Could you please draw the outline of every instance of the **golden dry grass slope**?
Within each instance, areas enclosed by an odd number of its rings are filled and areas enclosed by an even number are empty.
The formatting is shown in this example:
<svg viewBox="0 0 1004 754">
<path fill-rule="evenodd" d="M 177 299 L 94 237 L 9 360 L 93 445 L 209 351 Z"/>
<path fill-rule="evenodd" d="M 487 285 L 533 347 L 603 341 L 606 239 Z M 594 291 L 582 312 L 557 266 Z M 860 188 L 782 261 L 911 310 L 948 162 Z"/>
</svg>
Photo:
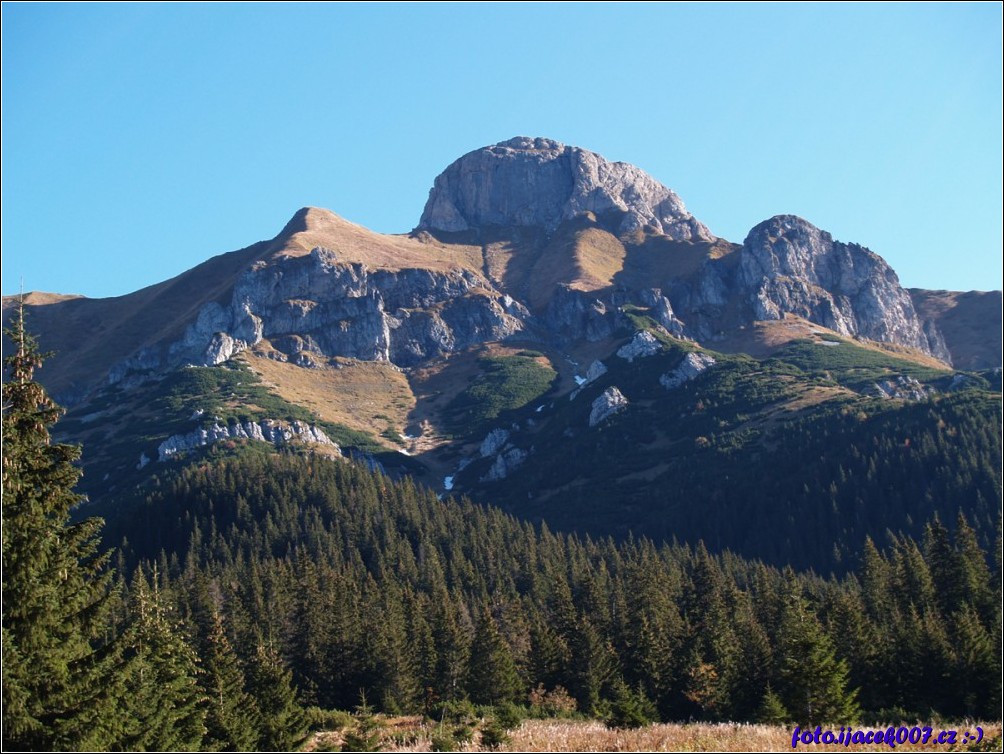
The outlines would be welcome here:
<svg viewBox="0 0 1004 754">
<path fill-rule="evenodd" d="M 863 349 L 892 355 L 904 360 L 935 369 L 948 369 L 943 362 L 919 351 L 905 346 L 846 336 L 792 314 L 786 314 L 782 320 L 757 321 L 747 326 L 740 327 L 725 334 L 713 344 L 715 350 L 727 353 L 743 353 L 759 358 L 769 357 L 784 346 L 796 340 L 808 340 L 818 343 L 833 342 L 837 339 Z"/>
<path fill-rule="evenodd" d="M 401 444 L 387 438 L 404 433 L 415 400 L 406 376 L 397 368 L 386 362 L 371 362 L 339 358 L 307 368 L 269 358 L 267 341 L 240 356 L 281 398 L 315 412 L 323 420 L 344 425 L 350 428 L 383 436 L 391 447 Z"/>
<path fill-rule="evenodd" d="M 509 734 L 509 741 L 497 748 L 481 747 L 478 733 L 471 742 L 460 747 L 458 751 L 565 752 L 626 752 L 630 751 L 681 752 L 699 752 L 886 751 L 1000 751 L 1001 723 L 966 721 L 955 724 L 929 723 L 933 735 L 927 744 L 853 744 L 846 746 L 815 744 L 792 746 L 793 726 L 724 723 L 658 724 L 632 730 L 611 729 L 597 721 L 548 720 L 527 720 Z M 437 732 L 436 724 L 424 724 L 420 718 L 396 718 L 387 720 L 382 732 L 382 750 L 404 752 L 431 751 L 432 738 Z M 306 751 L 331 750 L 342 743 L 343 734 L 339 732 L 316 733 L 305 747 Z M 956 744 L 936 743 L 937 733 L 948 728 L 958 733 Z M 981 743 L 963 743 L 963 732 L 968 731 L 975 737 L 977 725 L 984 731 Z M 887 730 L 889 726 L 854 726 L 861 732 Z M 829 728 L 838 736 L 841 728 L 838 724 Z"/>
</svg>

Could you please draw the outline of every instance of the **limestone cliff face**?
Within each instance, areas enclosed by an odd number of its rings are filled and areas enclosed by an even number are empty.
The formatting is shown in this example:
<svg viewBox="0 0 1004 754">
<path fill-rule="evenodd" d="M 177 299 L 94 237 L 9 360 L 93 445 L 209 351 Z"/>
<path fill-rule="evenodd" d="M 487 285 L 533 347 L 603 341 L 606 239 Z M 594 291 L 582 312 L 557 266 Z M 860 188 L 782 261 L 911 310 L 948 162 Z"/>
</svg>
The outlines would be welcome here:
<svg viewBox="0 0 1004 754">
<path fill-rule="evenodd" d="M 684 333 L 697 341 L 714 341 L 717 336 L 756 321 L 780 320 L 792 314 L 844 334 L 911 347 L 950 363 L 951 355 L 936 324 L 919 316 L 909 292 L 902 288 L 894 271 L 882 258 L 861 245 L 836 242 L 829 233 L 793 215 L 778 215 L 751 229 L 740 249 L 729 256 L 706 260 L 699 274 L 686 281 L 665 283 L 674 313 L 684 322 Z"/>
<path fill-rule="evenodd" d="M 989 369 L 1002 367 L 1002 291 L 980 291 L 958 292 L 939 290 L 909 289 L 911 298 L 918 313 L 925 322 L 925 326 L 943 336 L 955 367 L 962 369 Z"/>
<path fill-rule="evenodd" d="M 647 227 L 678 240 L 710 240 L 714 237 L 707 228 L 693 217 L 676 194 L 636 167 L 621 162 L 609 162 L 598 154 L 543 138 L 516 137 L 507 141 L 470 152 L 453 163 L 436 179 L 419 224 L 420 229 L 460 231 L 487 226 L 538 226 L 552 232 L 560 223 L 588 212 L 614 218 L 617 232 L 626 232 Z"/>
<path fill-rule="evenodd" d="M 926 330 L 907 291 L 901 287 L 895 273 L 882 258 L 863 247 L 834 241 L 830 234 L 795 216 L 782 215 L 769 219 L 752 229 L 744 242 L 737 271 L 732 281 L 732 295 L 741 297 L 750 320 L 781 320 L 785 313 L 792 313 L 841 333 L 913 347 L 945 360 L 951 358 L 937 330 Z"/>
<path fill-rule="evenodd" d="M 758 225 L 749 234 L 736 260 L 708 259 L 701 272 L 685 280 L 653 280 L 664 287 L 654 307 L 650 290 L 619 290 L 621 299 L 649 306 L 654 318 L 676 336 L 708 341 L 720 332 L 758 320 L 776 320 L 792 313 L 842 333 L 913 347 L 947 361 L 951 357 L 937 326 L 918 317 L 909 294 L 900 286 L 895 273 L 881 258 L 862 246 L 835 242 L 830 235 L 798 217 L 783 214 Z M 470 152 L 453 163 L 435 181 L 418 228 L 443 231 L 465 231 L 488 227 L 540 227 L 551 233 L 563 222 L 591 213 L 615 233 L 622 234 L 643 228 L 681 242 L 713 241 L 716 237 L 687 211 L 677 195 L 634 166 L 609 162 L 597 154 L 548 139 L 520 137 Z M 579 338 L 595 341 L 608 336 L 616 326 L 617 303 L 611 295 L 594 295 L 557 287 L 541 319 L 544 327 L 564 341 Z"/>
<path fill-rule="evenodd" d="M 433 271 L 428 269 L 370 270 L 364 264 L 339 262 L 337 252 L 317 247 L 305 256 L 258 262 L 237 279 L 229 304 L 205 303 L 180 340 L 150 346 L 113 368 L 110 379 L 114 384 L 131 372 L 169 368 L 182 363 L 216 365 L 267 338 L 279 352 L 294 361 L 302 352 L 390 362 L 408 367 L 422 360 L 487 341 L 502 340 L 522 329 L 529 314 L 521 305 L 495 291 L 483 278 L 468 270 Z"/>
<path fill-rule="evenodd" d="M 294 442 L 298 442 L 328 446 L 340 454 L 340 449 L 320 428 L 300 421 L 284 422 L 267 419 L 260 421 L 233 422 L 227 425 L 216 422 L 210 427 L 197 429 L 188 433 L 172 435 L 158 445 L 158 460 L 162 462 L 183 453 L 224 440 L 256 440 L 280 446 Z M 140 462 L 142 468 L 145 463 L 142 456 Z"/>
</svg>

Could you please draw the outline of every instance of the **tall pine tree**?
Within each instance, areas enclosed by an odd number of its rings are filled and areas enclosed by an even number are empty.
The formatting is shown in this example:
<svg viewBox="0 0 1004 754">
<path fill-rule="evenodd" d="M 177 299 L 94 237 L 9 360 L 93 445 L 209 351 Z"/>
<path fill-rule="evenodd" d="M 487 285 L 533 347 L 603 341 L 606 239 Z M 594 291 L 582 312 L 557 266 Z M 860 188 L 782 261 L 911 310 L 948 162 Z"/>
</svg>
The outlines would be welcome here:
<svg viewBox="0 0 1004 754">
<path fill-rule="evenodd" d="M 291 672 L 285 667 L 281 658 L 273 649 L 262 644 L 258 647 L 257 652 L 250 665 L 248 675 L 248 690 L 257 703 L 260 714 L 260 728 L 257 748 L 261 751 L 293 751 L 303 743 L 307 735 L 307 725 L 305 713 L 297 700 Z"/>
<path fill-rule="evenodd" d="M 494 620 L 489 611 L 485 608 L 477 626 L 472 646 L 468 680 L 468 691 L 474 703 L 495 705 L 515 700 L 521 691 L 519 676 L 509 648 L 504 639 L 499 633 Z"/>
<path fill-rule="evenodd" d="M 50 442 L 50 429 L 62 413 L 33 375 L 45 360 L 34 338 L 26 332 L 22 307 L 7 332 L 14 349 L 4 361 L 3 406 L 2 528 L 3 650 L 3 744 L 5 749 L 56 750 L 109 747 L 116 739 L 114 706 L 120 687 L 120 661 L 113 645 L 103 645 L 111 573 L 105 567 L 108 555 L 99 552 L 99 518 L 71 524 L 70 511 L 82 498 L 73 489 L 81 473 L 74 463 L 80 456 L 80 447 Z"/>
</svg>

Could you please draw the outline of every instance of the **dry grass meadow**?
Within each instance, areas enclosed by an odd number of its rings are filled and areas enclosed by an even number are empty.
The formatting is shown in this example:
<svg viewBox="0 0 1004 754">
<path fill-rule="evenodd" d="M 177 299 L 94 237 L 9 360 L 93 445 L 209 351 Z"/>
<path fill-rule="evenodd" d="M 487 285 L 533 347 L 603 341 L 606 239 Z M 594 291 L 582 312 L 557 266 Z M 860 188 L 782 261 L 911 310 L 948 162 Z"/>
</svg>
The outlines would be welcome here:
<svg viewBox="0 0 1004 754">
<path fill-rule="evenodd" d="M 609 729 L 599 721 L 553 720 L 527 720 L 509 734 L 509 742 L 495 749 L 481 748 L 476 733 L 473 741 L 456 750 L 470 752 L 489 751 L 530 752 L 575 752 L 677 751 L 686 752 L 791 752 L 793 727 L 727 723 L 657 724 L 634 730 Z M 935 734 L 926 745 L 853 744 L 849 746 L 799 743 L 795 751 L 1001 751 L 1001 723 L 970 723 L 932 725 Z M 437 727 L 424 724 L 417 718 L 398 718 L 387 721 L 383 731 L 381 749 L 385 751 L 414 752 L 432 751 L 431 741 Z M 318 733 L 305 748 L 311 751 L 337 751 L 342 741 L 340 733 Z M 936 744 L 936 733 L 943 729 L 959 730 L 956 744 Z M 981 744 L 962 744 L 963 732 L 968 730 L 975 735 L 975 725 L 982 727 L 984 734 Z M 861 726 L 862 731 L 879 729 Z"/>
</svg>

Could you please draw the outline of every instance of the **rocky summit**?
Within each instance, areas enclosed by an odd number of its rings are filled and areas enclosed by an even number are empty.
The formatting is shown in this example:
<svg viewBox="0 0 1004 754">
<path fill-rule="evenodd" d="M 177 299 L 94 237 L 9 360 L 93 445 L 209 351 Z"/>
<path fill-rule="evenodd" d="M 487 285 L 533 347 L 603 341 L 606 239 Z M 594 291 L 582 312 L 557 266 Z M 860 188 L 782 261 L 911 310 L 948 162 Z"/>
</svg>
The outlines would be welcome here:
<svg viewBox="0 0 1004 754">
<path fill-rule="evenodd" d="M 681 199 L 672 191 L 638 168 L 621 162 L 611 162 L 595 153 L 545 138 L 516 137 L 507 141 L 470 152 L 453 163 L 436 179 L 418 227 L 427 230 L 462 231 L 489 226 L 537 226 L 552 232 L 563 222 L 589 212 L 601 218 L 608 218 L 618 233 L 648 228 L 678 241 L 714 240 L 710 231 L 687 211 Z"/>
</svg>

